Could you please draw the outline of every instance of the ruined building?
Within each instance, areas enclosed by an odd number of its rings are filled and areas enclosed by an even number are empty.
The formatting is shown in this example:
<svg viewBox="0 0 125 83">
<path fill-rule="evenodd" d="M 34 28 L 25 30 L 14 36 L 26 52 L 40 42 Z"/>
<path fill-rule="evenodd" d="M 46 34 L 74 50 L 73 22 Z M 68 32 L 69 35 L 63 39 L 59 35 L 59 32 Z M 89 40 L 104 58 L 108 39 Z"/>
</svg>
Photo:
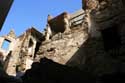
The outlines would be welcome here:
<svg viewBox="0 0 125 83">
<path fill-rule="evenodd" d="M 48 15 L 47 24 L 44 32 L 42 33 L 39 32 L 33 28 L 29 29 L 22 35 L 18 37 L 15 37 L 14 32 L 12 31 L 6 36 L 1 37 L 0 46 L 6 40 L 10 42 L 10 46 L 8 51 L 3 51 L 3 52 L 5 56 L 5 67 L 6 71 L 11 75 L 17 74 L 16 73 L 16 69 L 18 65 L 18 71 L 22 71 L 22 72 L 28 69 L 32 63 L 32 62 L 36 62 L 40 60 L 41 58 L 45 57 L 54 61 L 55 62 L 66 65 L 71 66 L 76 66 L 80 68 L 81 70 L 84 69 L 93 73 L 97 75 L 119 71 L 120 72 L 125 72 L 124 69 L 124 65 L 125 65 L 124 61 L 125 57 L 124 55 L 125 53 L 124 48 L 125 50 L 125 28 L 124 30 L 125 24 L 124 25 L 125 19 L 125 2 L 122 0 L 83 0 L 83 9 L 80 10 L 75 12 L 76 13 L 71 14 L 64 12 L 59 15 L 55 17 Z M 6 60 L 8 56 L 9 51 L 12 51 L 9 61 Z"/>
<path fill-rule="evenodd" d="M 17 68 L 21 71 L 25 71 L 25 70 L 30 68 L 30 66 L 32 63 L 34 56 L 35 58 L 35 53 L 36 53 L 38 49 L 37 49 L 39 45 L 41 42 L 42 38 L 42 34 L 39 32 L 34 28 L 29 28 L 31 29 L 26 30 L 26 32 L 24 32 L 21 36 L 17 37 L 16 36 L 13 30 L 10 31 L 9 34 L 6 35 L 1 37 L 0 38 L 1 42 L 0 40 L 0 45 L 1 49 L 0 49 L 4 56 L 4 68 L 9 75 L 15 75 L 16 73 L 16 69 L 19 65 L 19 68 Z M 6 44 L 7 45 L 5 49 L 4 43 L 6 43 L 7 41 L 8 45 Z M 11 51 L 11 55 L 10 53 Z"/>
<path fill-rule="evenodd" d="M 125 2 L 122 0 L 83 0 L 83 13 L 78 12 L 73 15 L 69 13 L 69 15 L 65 12 L 56 17 L 52 18 L 52 16 L 49 16 L 48 25 L 49 23 L 49 28 L 51 29 L 53 36 L 50 35 L 49 41 L 43 41 L 40 47 L 38 52 L 36 53 L 36 57 L 35 59 L 37 60 L 43 57 L 46 57 L 58 63 L 67 65 L 72 66 L 76 66 L 80 68 L 81 69 L 85 69 L 94 73 L 95 74 L 100 75 L 105 73 L 118 72 L 125 72 L 124 70 L 124 66 L 125 42 L 125 31 L 124 27 L 125 27 L 124 23 L 125 19 L 125 6 L 124 8 Z M 80 16 L 84 15 L 83 16 L 83 17 Z M 67 22 L 66 20 L 67 17 Z"/>
</svg>

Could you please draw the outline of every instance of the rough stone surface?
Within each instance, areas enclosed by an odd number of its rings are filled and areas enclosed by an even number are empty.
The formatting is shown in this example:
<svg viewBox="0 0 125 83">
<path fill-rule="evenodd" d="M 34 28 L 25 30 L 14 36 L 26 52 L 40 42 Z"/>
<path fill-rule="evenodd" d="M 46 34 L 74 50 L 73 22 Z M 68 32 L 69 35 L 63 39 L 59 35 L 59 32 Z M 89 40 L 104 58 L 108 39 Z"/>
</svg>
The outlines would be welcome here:
<svg viewBox="0 0 125 83">
<path fill-rule="evenodd" d="M 37 45 L 36 47 L 37 43 L 41 43 L 42 34 L 35 29 L 33 28 L 29 29 L 25 32 L 25 33 L 18 37 L 16 37 L 14 32 L 12 29 L 9 33 L 9 34 L 2 37 L 0 37 L 1 41 L 0 42 L 0 52 L 2 52 L 4 56 L 3 60 L 4 62 L 4 68 L 6 72 L 10 75 L 16 76 L 17 70 L 16 72 L 16 68 L 18 71 L 23 71 L 23 72 L 28 69 L 29 69 L 33 61 L 33 58 L 36 51 L 35 52 Z M 3 49 L 2 46 L 4 42 L 4 41 L 8 41 L 10 42 L 8 48 L 9 49 Z M 18 70 L 17 67 L 17 66 L 20 66 Z M 9 54 L 10 52 L 11 50 L 11 54 Z"/>
<path fill-rule="evenodd" d="M 70 27 L 71 30 L 65 34 L 59 27 L 57 32 L 53 33 L 54 32 L 52 30 L 52 34 L 46 41 L 45 35 L 44 35 L 33 29 L 30 29 L 26 31 L 27 32 L 18 38 L 20 39 L 9 36 L 5 36 L 0 38 L 3 41 L 0 41 L 1 46 L 5 38 L 12 42 L 11 43 L 12 45 L 11 50 L 16 52 L 12 52 L 12 56 L 7 66 L 10 70 L 7 72 L 15 73 L 15 65 L 16 65 L 18 61 L 18 64 L 23 69 L 18 71 L 20 71 L 24 70 L 31 65 L 32 61 L 38 63 L 34 66 L 24 74 L 23 79 L 25 83 L 28 82 L 28 83 L 39 82 L 51 82 L 56 83 L 60 81 L 54 79 L 61 79 L 70 80 L 75 78 L 81 70 L 82 70 L 86 76 L 86 73 L 84 72 L 88 72 L 95 77 L 101 77 L 98 81 L 102 80 L 104 82 L 108 80 L 108 79 L 113 80 L 115 80 L 113 78 L 119 79 L 117 76 L 117 75 L 123 78 L 125 71 L 125 49 L 125 23 L 124 25 L 125 19 L 125 4 L 123 0 L 83 0 L 84 4 L 84 15 L 82 23 L 76 26 Z M 59 19 L 64 20 L 63 15 L 60 18 L 60 16 L 55 17 L 54 26 L 56 26 L 57 17 L 59 17 Z M 64 76 L 69 76 L 71 75 L 75 76 L 68 79 Z M 74 71 L 73 67 L 79 69 L 78 71 Z M 62 21 L 57 22 L 60 23 L 64 26 Z M 18 52 L 15 51 L 14 48 L 17 48 Z M 55 30 L 56 30 L 56 27 L 53 27 L 53 30 Z M 16 41 L 17 45 L 13 46 Z M 53 77 L 55 73 L 57 77 Z M 5 54 L 4 50 L 3 52 L 2 50 L 3 54 Z M 42 76 L 42 79 L 38 78 Z M 52 28 L 51 24 L 49 27 Z M 61 70 L 64 68 L 65 71 Z M 61 81 L 62 83 L 66 81 Z M 57 24 L 60 26 L 62 25 Z M 36 43 L 39 42 L 39 44 Z M 18 56 L 13 56 L 16 55 Z M 66 73 L 68 74 L 63 74 Z"/>
<path fill-rule="evenodd" d="M 125 44 L 124 45 L 125 39 L 124 41 L 125 36 L 124 33 L 125 31 L 123 27 L 125 26 L 124 24 L 125 18 L 125 5 L 123 0 L 83 0 L 83 8 L 85 11 L 87 16 L 88 28 L 90 32 L 91 37 L 95 37 L 93 38 L 89 38 L 86 45 L 87 47 L 86 52 L 89 54 L 86 54 L 88 58 L 87 57 L 86 63 L 88 66 L 88 70 L 95 72 L 97 74 L 113 72 L 119 71 L 120 72 L 124 72 L 124 56 L 125 52 L 124 48 Z M 114 50 L 112 49 L 108 52 L 106 52 L 104 48 L 105 42 L 107 40 L 104 40 L 104 34 L 102 34 L 103 30 L 105 30 L 111 28 L 112 26 L 112 31 L 115 31 L 116 26 L 118 31 L 113 34 L 111 32 L 109 35 L 107 31 L 107 36 L 105 32 L 105 34 L 107 38 L 111 36 L 110 35 L 118 37 L 115 35 L 118 34 L 120 38 L 121 43 L 120 47 L 118 47 L 114 48 L 119 50 L 112 51 Z M 118 56 L 116 57 L 110 56 L 112 55 L 110 54 L 114 55 Z M 101 33 L 101 35 L 99 36 L 96 35 L 99 33 Z M 106 39 L 109 40 L 111 39 Z M 119 53 L 116 52 L 118 51 Z M 114 40 L 113 42 L 115 42 Z"/>
<path fill-rule="evenodd" d="M 93 73 L 100 75 L 106 73 L 120 71 L 120 72 L 124 72 L 122 68 L 124 68 L 124 46 L 125 44 L 122 42 L 125 42 L 124 37 L 125 39 L 124 32 L 125 32 L 123 26 L 124 28 L 124 5 L 122 2 L 122 0 L 97 0 L 88 0 L 88 3 L 86 0 L 85 14 L 85 22 L 83 22 L 83 25 L 79 27 L 78 26 L 71 29 L 73 31 L 68 33 L 69 34 L 58 33 L 52 37 L 50 41 L 48 41 L 42 42 L 42 46 L 41 44 L 39 51 L 37 53 L 36 61 L 37 60 L 43 57 L 46 57 L 53 60 L 54 61 L 63 64 L 65 64 L 73 66 L 77 66 L 82 69 L 87 66 L 87 70 L 89 71 L 93 71 Z M 115 46 L 117 47 L 111 49 L 107 52 L 105 49 L 105 40 L 103 37 L 102 31 L 107 29 L 111 27 L 116 27 L 118 28 L 118 34 L 122 43 L 122 45 L 120 45 L 120 47 Z M 113 29 L 110 31 L 114 31 L 115 28 L 111 28 Z M 110 38 L 110 33 L 109 36 Z M 108 34 L 107 37 L 108 39 Z M 116 36 L 118 35 L 113 35 Z M 87 25 L 86 23 L 87 21 Z"/>
<path fill-rule="evenodd" d="M 88 36 L 88 35 L 85 30 L 85 29 L 80 26 L 78 27 L 76 27 L 73 31 L 73 28 L 71 32 L 67 34 L 61 33 L 57 34 L 54 36 L 53 36 L 51 41 L 46 42 L 46 41 L 42 43 L 40 48 L 39 51 L 38 51 L 36 56 L 39 56 L 35 58 L 39 59 L 38 58 L 40 59 L 42 57 L 48 57 L 50 59 L 54 60 L 54 61 L 62 64 L 66 64 L 71 57 L 75 55 L 76 52 L 79 48 L 86 40 Z"/>
</svg>

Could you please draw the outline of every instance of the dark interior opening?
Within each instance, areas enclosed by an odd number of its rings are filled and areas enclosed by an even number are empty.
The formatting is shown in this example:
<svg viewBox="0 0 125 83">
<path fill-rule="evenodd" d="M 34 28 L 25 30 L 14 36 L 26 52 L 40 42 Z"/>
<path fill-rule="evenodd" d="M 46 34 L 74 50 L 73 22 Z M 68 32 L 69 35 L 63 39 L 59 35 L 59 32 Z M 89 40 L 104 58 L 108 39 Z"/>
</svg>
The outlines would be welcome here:
<svg viewBox="0 0 125 83">
<path fill-rule="evenodd" d="M 3 42 L 2 47 L 2 49 L 7 50 L 9 49 L 10 41 L 5 39 Z"/>
<path fill-rule="evenodd" d="M 119 49 L 121 45 L 121 39 L 119 33 L 118 27 L 119 26 L 115 25 L 111 27 L 103 30 L 101 32 L 103 38 L 105 51 L 108 51 L 114 49 Z"/>
<path fill-rule="evenodd" d="M 29 46 L 27 47 L 32 47 L 33 45 L 34 44 L 32 39 L 30 39 L 29 42 Z"/>
<path fill-rule="evenodd" d="M 49 52 L 56 50 L 55 49 L 55 48 L 51 48 L 46 51 Z"/>
<path fill-rule="evenodd" d="M 125 0 L 122 0 L 124 7 L 125 5 Z"/>
<path fill-rule="evenodd" d="M 41 45 L 41 44 L 42 43 L 38 42 L 37 41 L 35 50 L 34 59 L 36 57 L 36 53 L 37 53 Z"/>
</svg>

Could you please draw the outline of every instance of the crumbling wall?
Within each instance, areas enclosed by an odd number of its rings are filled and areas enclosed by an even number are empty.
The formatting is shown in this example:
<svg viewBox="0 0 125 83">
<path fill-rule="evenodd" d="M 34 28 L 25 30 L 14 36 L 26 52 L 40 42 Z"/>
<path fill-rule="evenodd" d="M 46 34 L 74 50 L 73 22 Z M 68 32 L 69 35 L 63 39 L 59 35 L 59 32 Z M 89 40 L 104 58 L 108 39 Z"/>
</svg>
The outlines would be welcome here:
<svg viewBox="0 0 125 83">
<path fill-rule="evenodd" d="M 4 60 L 3 58 L 4 64 L 4 70 L 10 75 L 14 75 L 15 77 L 16 73 L 16 68 L 17 62 L 19 58 L 19 54 L 21 47 L 20 46 L 22 42 L 18 39 L 17 39 L 15 34 L 13 30 L 11 30 L 7 35 L 0 37 L 2 38 L 1 41 L 1 47 L 0 45 L 1 49 L 0 52 L 1 50 L 4 56 Z M 4 41 L 8 41 L 9 42 L 8 49 L 3 49 L 2 46 L 4 42 Z"/>
<path fill-rule="evenodd" d="M 16 70 L 17 74 L 20 73 L 18 74 L 23 73 L 28 69 L 30 69 L 31 65 L 33 62 L 34 56 L 35 58 L 36 48 L 38 49 L 38 47 L 37 43 L 41 42 L 42 36 L 42 34 L 34 28 L 32 28 L 34 27 L 30 28 L 27 30 L 26 31 L 22 36 L 18 37 L 19 41 L 17 41 L 21 43 L 20 46 L 20 51 L 19 52 L 16 67 L 17 65 Z"/>
<path fill-rule="evenodd" d="M 50 19 L 48 19 L 48 23 L 52 31 L 56 33 L 61 32 L 62 33 L 68 30 L 69 29 L 70 29 L 69 23 L 70 15 L 66 12 L 64 12 L 54 18 Z M 48 16 L 48 18 L 49 18 L 49 17 Z"/>
<path fill-rule="evenodd" d="M 20 45 L 21 44 L 18 40 L 14 42 L 13 49 L 11 49 L 12 52 L 9 59 L 8 65 L 5 65 L 8 67 L 5 69 L 8 74 L 10 75 L 14 75 L 15 77 L 16 73 L 16 66 L 18 62 L 20 49 L 21 49 L 20 46 Z M 16 46 L 15 44 L 16 42 Z M 8 54 L 7 56 L 9 56 Z M 16 49 L 15 50 L 15 48 L 16 48 Z M 5 61 L 5 63 L 6 63 L 6 62 Z"/>
<path fill-rule="evenodd" d="M 90 36 L 86 44 L 85 45 L 85 49 L 84 49 L 87 54 L 86 53 L 86 57 L 87 55 L 85 63 L 87 66 L 88 68 L 86 69 L 94 72 L 94 73 L 99 75 L 103 73 L 120 72 L 124 72 L 124 61 L 123 63 L 124 57 L 124 46 L 125 44 L 123 43 L 125 40 L 124 41 L 125 36 L 123 35 L 125 31 L 123 28 L 124 26 L 124 11 L 125 13 L 124 8 L 122 0 L 83 0 L 83 9 L 84 9 L 87 16 L 86 18 L 89 20 L 87 20 L 89 27 L 88 25 L 88 29 L 93 31 L 95 34 L 94 38 L 92 35 L 94 34 L 91 32 L 89 32 Z M 100 37 L 96 36 L 98 31 L 99 34 L 100 32 Z M 107 48 L 108 46 L 108 50 Z M 95 25 L 97 26 L 94 26 Z"/>
<path fill-rule="evenodd" d="M 56 62 L 63 64 L 66 64 L 71 57 L 72 57 L 82 44 L 86 41 L 88 34 L 87 34 L 85 29 L 83 27 L 79 26 L 80 27 L 76 27 L 73 31 L 72 29 L 71 33 L 69 32 L 68 34 L 62 33 L 57 34 L 52 37 L 51 41 L 47 42 L 46 41 L 42 43 L 41 48 L 40 46 L 39 52 L 38 50 L 36 57 L 37 55 L 36 59 L 38 59 L 38 60 L 43 57 L 46 57 L 55 61 Z"/>
<path fill-rule="evenodd" d="M 88 0 L 83 0 L 84 3 L 83 8 L 86 12 L 86 14 L 88 14 L 91 18 L 88 19 L 92 22 L 89 23 L 92 23 L 97 26 L 95 27 L 94 28 L 92 24 L 92 27 L 89 28 L 91 29 L 89 30 L 94 29 L 99 32 L 101 33 L 101 37 L 103 37 L 104 44 L 107 45 L 105 44 L 109 45 L 116 46 L 115 49 L 116 47 L 115 51 L 118 47 L 119 50 L 123 52 L 120 48 L 124 49 L 124 40 L 125 42 L 124 37 L 125 39 L 124 33 L 125 31 L 123 27 L 125 26 L 124 23 L 125 17 L 124 19 L 125 15 L 125 11 L 124 4 L 122 0 L 95 0 L 95 5 L 92 5 L 93 1 L 90 0 L 86 1 Z M 114 44 L 114 45 L 111 44 L 115 43 Z M 115 35 L 115 39 L 114 37 Z M 112 50 L 112 47 L 111 48 Z"/>
<path fill-rule="evenodd" d="M 2 37 L 0 37 L 1 40 L 0 43 L 1 46 L 0 47 L 3 45 L 4 40 L 6 40 L 10 42 L 9 47 L 8 45 L 8 49 L 3 49 L 1 48 L 0 50 L 4 55 L 4 70 L 10 75 L 17 76 L 15 75 L 19 73 L 17 72 L 22 72 L 22 74 L 25 70 L 29 69 L 33 61 L 34 55 L 36 51 L 35 52 L 36 48 L 36 43 L 41 42 L 41 38 L 42 37 L 41 33 L 36 30 L 37 29 L 31 28 L 32 29 L 28 29 L 25 33 L 18 37 L 17 38 L 13 30 L 10 31 L 9 34 L 6 35 Z M 41 36 L 40 38 L 39 35 Z"/>
<path fill-rule="evenodd" d="M 11 59 L 8 68 L 13 69 L 8 71 L 10 74 L 11 72 L 15 74 L 15 67 L 18 63 L 22 68 L 23 69 L 18 71 L 24 71 L 29 68 L 33 60 L 35 61 L 39 61 L 40 59 L 41 58 L 46 57 L 58 63 L 73 66 L 77 66 L 82 69 L 87 69 L 87 70 L 96 74 L 105 73 L 109 72 L 124 71 L 124 65 L 123 61 L 125 57 L 121 55 L 124 55 L 125 41 L 125 28 L 124 30 L 125 23 L 124 25 L 125 20 L 124 3 L 123 5 L 122 0 L 83 0 L 84 7 L 83 8 L 85 12 L 84 15 L 82 24 L 75 26 L 72 27 L 67 24 L 70 23 L 66 12 L 65 12 L 54 18 L 51 18 L 49 15 L 48 18 L 47 25 L 49 29 L 46 30 L 46 34 L 44 36 L 37 31 L 34 32 L 34 29 L 28 29 L 25 34 L 19 38 L 15 39 L 14 39 L 14 43 L 10 46 L 12 46 L 11 50 L 13 50 Z M 65 33 L 65 29 L 68 27 L 70 30 Z M 36 48 L 36 44 L 39 43 L 38 46 L 40 45 L 39 49 Z M 14 38 L 14 36 L 14 35 L 10 37 L 8 37 L 9 39 Z M 106 48 L 109 47 L 107 52 Z M 16 47 L 14 44 L 17 43 Z M 52 34 L 49 33 L 52 31 Z M 43 37 L 42 39 L 39 37 Z M 47 32 L 49 35 L 48 37 Z M 37 35 L 35 34 L 38 33 Z M 109 45 L 111 44 L 112 46 Z M 35 50 L 37 49 L 38 51 Z M 41 45 L 40 44 L 41 41 Z"/>
<path fill-rule="evenodd" d="M 121 41 L 124 41 L 124 16 L 124 8 L 121 1 L 117 0 L 85 0 L 84 4 L 85 4 L 83 9 L 85 10 L 85 16 L 83 24 L 78 29 L 78 26 L 73 28 L 73 29 L 77 29 L 72 32 L 73 31 L 71 28 L 71 34 L 70 31 L 67 35 L 63 33 L 59 33 L 55 35 L 47 42 L 42 42 L 42 44 L 38 52 L 37 51 L 37 55 L 36 59 L 40 59 L 42 57 L 46 57 L 53 60 L 54 61 L 63 64 L 71 65 L 72 66 L 78 66 L 83 69 L 84 69 L 85 66 L 87 70 L 92 71 L 96 74 L 105 73 L 110 72 L 123 71 L 122 69 L 124 64 L 123 64 L 122 59 L 124 54 L 123 50 L 124 44 L 121 45 Z M 112 45 L 110 49 L 108 51 L 104 48 L 109 45 L 110 48 L 110 44 Z M 103 35 L 103 30 L 107 30 L 105 34 L 104 33 Z M 80 29 L 84 29 L 82 28 L 86 29 L 85 31 Z M 77 43 L 79 42 L 81 44 L 76 44 L 77 41 Z M 111 40 L 112 40 L 113 37 L 113 41 L 108 41 Z M 117 57 L 118 59 L 113 59 Z M 118 28 L 113 28 L 113 27 L 117 27 Z M 119 64 L 122 64 L 122 65 L 119 66 Z M 110 35 L 110 31 L 112 32 Z M 106 35 L 107 32 L 108 35 Z M 87 34 L 86 36 L 84 35 Z M 106 37 L 103 36 L 105 35 Z M 90 68 L 89 66 L 90 64 Z"/>
</svg>

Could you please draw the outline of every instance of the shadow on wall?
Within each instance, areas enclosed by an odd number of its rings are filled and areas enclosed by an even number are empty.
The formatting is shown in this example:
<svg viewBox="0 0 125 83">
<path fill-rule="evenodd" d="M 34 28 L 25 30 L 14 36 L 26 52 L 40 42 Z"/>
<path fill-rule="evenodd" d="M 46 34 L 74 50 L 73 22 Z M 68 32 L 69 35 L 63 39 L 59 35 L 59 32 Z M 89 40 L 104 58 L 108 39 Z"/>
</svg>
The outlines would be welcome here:
<svg viewBox="0 0 125 83">
<path fill-rule="evenodd" d="M 90 37 L 83 43 L 79 49 L 67 63 L 67 65 L 76 66 L 77 66 L 81 69 L 83 69 L 87 71 L 93 72 L 94 74 L 98 75 L 109 72 L 115 72 L 119 71 L 119 72 L 123 70 L 123 65 L 120 65 L 124 63 L 123 61 L 119 59 L 120 54 L 121 42 L 121 38 L 118 25 L 114 25 L 116 24 L 112 25 L 113 26 L 106 29 L 100 31 L 102 35 L 101 37 L 93 38 L 95 37 Z"/>
<path fill-rule="evenodd" d="M 86 71 L 91 72 L 95 75 L 102 75 L 106 73 L 122 72 L 124 72 L 124 63 L 121 59 L 120 61 L 119 54 L 116 54 L 118 53 L 113 51 L 112 53 L 106 52 L 104 47 L 105 43 L 104 45 L 104 40 L 101 38 L 88 38 L 88 40 L 82 45 L 81 46 L 79 49 L 73 56 L 66 64 L 70 66 L 76 66 L 80 68 L 82 70 Z M 115 49 L 110 49 L 113 50 Z M 114 56 L 111 55 L 116 55 Z M 109 46 L 109 43 L 108 44 Z"/>
<path fill-rule="evenodd" d="M 43 83 L 41 82 L 46 83 L 65 83 L 69 82 L 78 83 L 107 83 L 112 81 L 113 82 L 121 82 L 119 83 L 123 82 L 124 83 L 124 81 L 125 73 L 119 73 L 121 72 L 113 73 L 105 74 L 101 76 L 96 76 L 91 73 L 93 72 L 81 71 L 79 68 L 75 67 L 71 67 L 63 65 L 53 62 L 53 61 L 46 58 L 43 58 L 39 61 L 41 62 L 35 62 L 32 64 L 32 68 L 26 71 L 24 75 L 24 76 L 21 77 L 21 79 L 18 79 L 14 77 L 10 76 L 7 75 L 4 71 L 0 69 L 0 79 L 2 82 L 3 83 Z"/>
<path fill-rule="evenodd" d="M 101 38 L 88 38 L 81 46 L 80 48 L 79 46 L 79 49 L 73 56 L 66 64 L 70 66 L 76 66 L 83 70 L 95 73 L 97 73 L 96 69 L 101 65 L 97 65 L 99 64 L 102 64 L 103 60 L 105 64 L 106 61 L 104 61 L 105 59 L 106 53 L 104 51 L 103 42 Z"/>
<path fill-rule="evenodd" d="M 124 62 L 122 62 L 119 58 L 115 58 L 105 51 L 104 45 L 108 42 L 108 45 L 110 45 L 108 41 L 104 42 L 105 38 L 115 36 L 113 31 L 113 33 L 111 36 L 107 35 L 106 34 L 104 39 L 101 38 L 93 38 L 89 37 L 79 48 L 79 49 L 67 63 L 67 65 L 63 65 L 53 62 L 53 61 L 46 58 L 43 58 L 39 61 L 41 62 L 36 62 L 32 64 L 32 68 L 26 71 L 26 73 L 22 77 L 23 83 L 38 83 L 47 82 L 58 83 L 58 82 L 62 83 L 66 82 L 89 83 L 93 82 L 106 83 L 110 81 L 115 82 L 121 82 L 121 80 L 124 81 L 125 73 L 125 67 Z M 110 32 L 110 28 L 108 33 L 109 34 Z M 112 30 L 111 31 L 112 33 Z M 107 31 L 106 32 L 107 34 Z"/>
<path fill-rule="evenodd" d="M 79 83 L 88 82 L 86 83 L 94 82 L 95 80 L 91 74 L 90 73 L 79 70 L 77 67 L 71 67 L 63 65 L 53 62 L 53 61 L 46 58 L 43 58 L 39 61 L 41 62 L 35 62 L 32 64 L 32 68 L 26 71 L 26 72 L 22 78 L 23 82 L 24 81 L 23 83 L 42 83 L 42 82 L 46 83 L 50 82 L 51 83 L 60 83 L 71 82 L 75 82 Z"/>
<path fill-rule="evenodd" d="M 104 74 L 101 76 L 97 76 L 92 74 L 92 72 L 89 72 L 78 69 L 80 68 L 75 67 L 71 67 L 64 65 L 59 64 L 54 62 L 53 61 L 46 58 L 43 58 L 39 61 L 41 62 L 35 62 L 32 64 L 32 68 L 26 71 L 26 73 L 22 77 L 23 83 L 43 83 L 41 82 L 48 83 L 68 83 L 66 82 L 81 83 L 107 83 L 111 81 L 114 82 L 124 82 L 125 73 L 115 72 L 117 73 L 112 73 Z"/>
</svg>

